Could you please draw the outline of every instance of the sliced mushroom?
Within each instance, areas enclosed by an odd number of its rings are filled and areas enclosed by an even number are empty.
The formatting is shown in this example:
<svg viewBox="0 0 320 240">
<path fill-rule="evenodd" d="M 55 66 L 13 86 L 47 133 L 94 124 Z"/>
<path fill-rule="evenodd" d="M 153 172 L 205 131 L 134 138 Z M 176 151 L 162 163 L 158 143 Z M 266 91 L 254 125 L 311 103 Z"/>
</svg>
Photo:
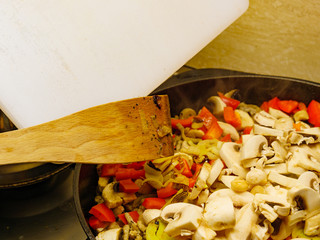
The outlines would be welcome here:
<svg viewBox="0 0 320 240">
<path fill-rule="evenodd" d="M 315 171 L 320 172 L 320 162 L 311 154 L 313 153 L 307 150 L 308 149 L 301 148 L 297 148 L 295 152 L 293 154 L 295 158 L 296 156 L 297 164 L 298 166 L 303 168 L 307 170 Z"/>
<path fill-rule="evenodd" d="M 209 189 L 204 189 L 203 192 L 202 190 L 198 196 L 198 198 L 196 204 L 200 206 L 201 205 L 202 205 L 207 201 L 209 194 L 210 194 Z"/>
<path fill-rule="evenodd" d="M 118 240 L 120 239 L 120 235 L 122 231 L 122 229 L 120 228 L 115 228 L 113 229 L 105 230 L 101 232 L 96 236 L 96 240 L 107 240 L 105 239 L 112 240 Z"/>
<path fill-rule="evenodd" d="M 246 140 L 242 147 L 240 151 L 241 156 L 240 154 L 241 161 L 248 159 L 259 157 L 261 157 L 261 151 L 262 151 L 264 146 L 267 146 L 268 142 L 266 138 L 264 136 L 260 135 L 251 135 L 249 139 Z"/>
<path fill-rule="evenodd" d="M 220 150 L 220 156 L 223 161 L 227 166 L 227 167 L 232 169 L 233 173 L 243 178 L 245 178 L 246 175 L 248 171 L 241 166 L 240 163 L 240 149 L 241 145 L 236 143 L 231 142 L 227 142 L 223 144 Z"/>
<path fill-rule="evenodd" d="M 223 162 L 219 159 L 216 159 L 212 165 L 211 168 L 209 176 L 207 180 L 207 183 L 209 187 L 214 183 L 219 176 L 221 172 L 224 167 L 224 166 Z"/>
<path fill-rule="evenodd" d="M 288 223 L 288 218 L 278 218 L 273 224 L 274 228 L 274 232 L 272 233 L 271 238 L 274 240 L 281 240 L 285 239 L 291 235 L 292 231 L 294 226 L 289 226 Z"/>
<path fill-rule="evenodd" d="M 251 104 L 247 104 L 243 102 L 242 102 L 238 105 L 238 109 L 242 110 L 246 112 L 251 116 L 253 116 L 257 113 L 261 111 L 261 110 L 257 105 Z"/>
<path fill-rule="evenodd" d="M 254 124 L 253 129 L 253 133 L 259 135 L 267 136 L 278 137 L 283 137 L 284 135 L 284 131 L 277 129 L 275 129 L 258 125 L 259 124 Z"/>
<path fill-rule="evenodd" d="M 240 137 L 238 131 L 230 124 L 224 122 L 218 121 L 219 126 L 220 126 L 223 131 L 223 136 L 230 134 L 231 139 L 234 141 L 238 141 Z"/>
<path fill-rule="evenodd" d="M 249 239 L 249 237 L 251 233 L 252 226 L 257 222 L 258 218 L 258 214 L 255 212 L 253 207 L 251 203 L 248 203 L 248 204 L 244 206 L 237 212 L 236 217 L 236 223 L 233 229 L 227 230 L 226 231 L 226 236 L 228 240 L 230 240 Z"/>
<path fill-rule="evenodd" d="M 231 189 L 231 182 L 234 180 L 239 178 L 238 176 L 230 175 L 221 175 L 219 179 L 225 186 Z"/>
<path fill-rule="evenodd" d="M 315 173 L 310 171 L 306 171 L 299 176 L 298 180 L 299 184 L 303 185 L 304 186 L 309 187 L 318 192 L 319 192 L 319 187 L 320 181 L 318 177 Z"/>
<path fill-rule="evenodd" d="M 230 197 L 235 207 L 241 207 L 249 203 L 252 203 L 254 196 L 254 195 L 249 192 L 245 192 L 239 193 L 232 191 L 234 190 L 228 189 L 219 189 L 211 194 L 208 199 L 207 201 L 210 202 L 212 198 L 213 199 L 217 197 L 222 197 L 226 196 Z"/>
<path fill-rule="evenodd" d="M 291 188 L 297 186 L 298 184 L 298 183 L 297 179 L 285 176 L 274 171 L 270 171 L 268 175 L 268 180 L 273 183 L 278 184 L 287 188 Z"/>
<path fill-rule="evenodd" d="M 186 119 L 192 116 L 195 116 L 196 115 L 196 111 L 194 109 L 190 108 L 184 108 L 180 113 L 179 118 L 182 119 Z"/>
<path fill-rule="evenodd" d="M 104 189 L 102 193 L 102 196 L 105 201 L 106 206 L 109 208 L 114 208 L 119 206 L 122 205 L 123 201 L 123 199 L 114 191 L 114 187 L 116 183 L 117 184 L 116 182 L 111 182 L 113 183 L 109 183 Z"/>
<path fill-rule="evenodd" d="M 280 195 L 267 194 L 263 194 L 257 193 L 254 197 L 253 203 L 256 208 L 263 209 L 269 214 L 273 215 L 272 218 L 275 214 L 275 219 L 270 219 L 265 215 L 266 218 L 271 222 L 272 222 L 279 216 L 284 217 L 289 215 L 291 206 L 289 202 L 283 197 Z M 266 204 L 270 206 L 268 206 L 264 205 Z"/>
<path fill-rule="evenodd" d="M 268 113 L 262 110 L 254 115 L 253 119 L 259 124 L 263 126 L 270 127 L 272 127 L 273 128 L 275 124 L 276 118 L 271 115 Z"/>
<path fill-rule="evenodd" d="M 312 137 L 314 138 L 314 142 L 319 142 L 320 138 L 320 127 L 313 127 L 311 128 L 303 129 L 299 131 L 297 131 L 297 133 L 302 134 L 304 136 L 308 137 Z"/>
<path fill-rule="evenodd" d="M 290 118 L 290 116 L 283 112 L 283 111 L 269 107 L 269 114 L 273 116 L 273 117 L 277 119 L 284 118 Z"/>
<path fill-rule="evenodd" d="M 160 216 L 164 221 L 169 222 L 164 230 L 169 236 L 175 237 L 180 235 L 185 230 L 196 231 L 202 221 L 202 213 L 203 209 L 200 207 L 193 204 L 185 203 L 175 203 L 167 206 L 163 209 Z"/>
<path fill-rule="evenodd" d="M 320 213 L 319 213 L 315 215 L 311 217 L 310 217 L 305 220 L 304 233 L 309 236 L 319 236 L 320 234 Z"/>
<path fill-rule="evenodd" d="M 228 196 L 217 196 L 210 198 L 206 205 L 203 216 L 205 220 L 209 227 L 215 231 L 218 231 L 226 229 L 231 228 L 234 226 L 235 222 L 235 215 L 233 203 L 230 197 Z"/>
<path fill-rule="evenodd" d="M 278 164 L 266 164 L 264 167 L 264 171 L 268 174 L 269 174 L 271 170 L 272 171 L 276 172 L 280 174 L 288 174 L 288 170 L 287 165 L 286 163 L 280 163 Z"/>
<path fill-rule="evenodd" d="M 306 110 L 301 110 L 297 112 L 293 115 L 293 117 L 296 122 L 299 121 L 305 121 L 309 119 L 309 116 Z"/>
<path fill-rule="evenodd" d="M 288 224 L 289 226 L 293 226 L 299 222 L 304 221 L 307 215 L 307 211 L 305 210 L 299 210 L 297 211 L 293 211 L 288 217 Z"/>
<path fill-rule="evenodd" d="M 198 176 L 195 184 L 189 196 L 189 199 L 193 200 L 197 198 L 201 191 L 207 186 L 206 183 L 208 178 L 210 174 L 211 169 L 211 165 L 207 162 L 205 162 L 202 166 L 202 167 Z"/>
<path fill-rule="evenodd" d="M 104 188 L 108 185 L 109 181 L 109 178 L 107 177 L 99 177 L 98 182 L 98 187 L 100 192 L 102 192 Z"/>
<path fill-rule="evenodd" d="M 284 144 L 279 141 L 273 141 L 271 144 L 272 149 L 273 147 L 274 152 L 274 156 L 266 161 L 266 164 L 275 163 L 280 163 L 284 162 L 287 154 L 287 151 L 285 147 L 284 148 Z"/>
<path fill-rule="evenodd" d="M 210 97 L 207 101 L 207 103 L 208 103 L 211 110 L 214 115 L 221 116 L 223 114 L 224 108 L 225 106 L 226 108 L 226 105 L 221 99 L 219 96 L 214 96 Z"/>
<path fill-rule="evenodd" d="M 247 127 L 252 127 L 254 123 L 253 119 L 251 117 L 248 113 L 244 111 L 239 109 L 235 109 L 235 111 L 238 115 L 239 114 L 241 121 L 241 127 L 240 125 L 239 130 L 241 130 Z"/>
<path fill-rule="evenodd" d="M 276 119 L 274 126 L 275 129 L 284 130 L 284 131 L 288 131 L 292 129 L 293 129 L 293 124 L 294 122 L 292 118 L 288 117 L 284 117 L 282 118 Z"/>
<path fill-rule="evenodd" d="M 145 224 L 148 224 L 153 220 L 159 217 L 160 217 L 161 211 L 162 210 L 156 209 L 147 209 L 143 212 L 142 217 L 142 218 Z"/>
<path fill-rule="evenodd" d="M 289 155 L 288 153 L 287 162 L 287 168 L 289 173 L 294 173 L 292 174 L 300 175 L 306 171 L 307 170 L 301 167 L 300 167 L 299 163 L 301 155 L 295 146 L 293 149 L 291 146 L 290 151 Z"/>
<path fill-rule="evenodd" d="M 313 188 L 302 186 L 298 186 L 291 188 L 288 192 L 288 196 L 290 200 L 292 205 L 297 207 L 300 210 L 306 210 L 307 212 L 308 217 L 310 217 L 316 213 L 318 213 L 320 208 L 320 197 L 319 193 L 312 189 Z"/>
<path fill-rule="evenodd" d="M 214 239 L 216 235 L 217 235 L 215 231 L 214 231 L 210 228 L 203 224 L 201 224 L 197 229 L 193 235 L 192 238 L 192 240 L 210 240 Z"/>
<path fill-rule="evenodd" d="M 255 224 L 252 226 L 251 235 L 251 239 L 254 240 L 263 240 L 268 239 L 271 233 L 270 232 L 270 228 L 268 222 L 267 224 L 267 220 L 265 220 L 263 221 L 263 225 L 261 224 Z"/>
</svg>

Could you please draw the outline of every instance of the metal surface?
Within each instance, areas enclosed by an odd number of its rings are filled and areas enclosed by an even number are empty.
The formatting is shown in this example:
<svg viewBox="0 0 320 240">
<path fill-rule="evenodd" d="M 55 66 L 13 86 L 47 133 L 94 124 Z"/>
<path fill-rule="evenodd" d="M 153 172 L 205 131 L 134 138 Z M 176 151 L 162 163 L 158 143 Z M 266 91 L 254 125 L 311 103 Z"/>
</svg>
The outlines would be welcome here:
<svg viewBox="0 0 320 240">
<path fill-rule="evenodd" d="M 62 171 L 70 166 L 70 164 L 53 164 L 49 163 L 43 164 L 45 163 L 29 163 L 27 164 L 16 164 L 0 166 L 0 190 L 5 189 L 21 187 L 35 184 L 41 182 Z M 10 131 L 16 130 L 16 127 L 0 109 L 0 133 Z"/>
<path fill-rule="evenodd" d="M 69 168 L 64 171 L 52 177 L 45 182 L 36 184 L 29 188 L 11 189 L 7 189 L 0 193 L 1 197 L 0 204 L 0 239 L 5 240 L 86 240 L 86 235 L 82 229 L 77 217 L 72 198 L 72 180 L 74 172 L 73 168 Z"/>
</svg>

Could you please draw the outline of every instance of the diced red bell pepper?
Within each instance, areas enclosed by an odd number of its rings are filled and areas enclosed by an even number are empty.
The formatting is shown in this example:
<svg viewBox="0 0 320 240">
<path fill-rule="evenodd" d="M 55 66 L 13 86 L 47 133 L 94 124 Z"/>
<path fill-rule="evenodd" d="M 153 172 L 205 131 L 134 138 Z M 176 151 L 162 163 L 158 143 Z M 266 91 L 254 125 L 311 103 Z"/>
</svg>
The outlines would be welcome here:
<svg viewBox="0 0 320 240">
<path fill-rule="evenodd" d="M 145 171 L 144 169 L 138 170 L 136 170 L 132 168 L 119 168 L 116 173 L 115 176 L 117 181 L 125 179 L 135 179 L 144 178 L 145 176 Z"/>
<path fill-rule="evenodd" d="M 139 170 L 144 168 L 144 163 L 145 165 L 146 161 L 142 161 L 140 162 L 135 162 L 125 165 L 126 168 L 132 168 L 136 170 Z"/>
<path fill-rule="evenodd" d="M 93 206 L 90 210 L 89 213 L 93 215 L 101 221 L 108 222 L 113 222 L 115 221 L 115 217 L 114 214 L 111 209 L 110 209 L 103 203 Z"/>
<path fill-rule="evenodd" d="M 293 110 L 292 114 L 294 114 L 299 111 L 303 110 L 307 111 L 307 107 L 306 106 L 303 102 L 299 102 L 298 105 L 298 107 L 294 110 Z"/>
<path fill-rule="evenodd" d="M 225 142 L 231 142 L 231 136 L 232 135 L 228 134 L 226 135 L 221 138 L 220 137 L 220 141 Z"/>
<path fill-rule="evenodd" d="M 289 114 L 293 112 L 298 106 L 298 102 L 293 100 L 282 100 L 278 102 L 278 107 L 279 105 L 280 110 L 284 111 L 284 112 Z"/>
<path fill-rule="evenodd" d="M 187 177 L 192 177 L 193 175 L 189 166 L 186 160 L 187 159 L 182 159 L 183 161 L 183 169 L 181 173 L 183 175 Z"/>
<path fill-rule="evenodd" d="M 101 177 L 110 177 L 115 176 L 117 170 L 122 167 L 122 164 L 106 164 L 102 166 L 101 171 Z"/>
<path fill-rule="evenodd" d="M 190 117 L 186 119 L 181 119 L 171 118 L 171 124 L 172 128 L 176 129 L 178 128 L 177 125 L 179 123 L 184 127 L 190 127 L 192 125 L 193 121 L 193 116 Z"/>
<path fill-rule="evenodd" d="M 250 134 L 253 128 L 254 127 L 249 126 L 247 128 L 246 126 L 243 130 L 243 134 L 245 134 L 243 135 Z"/>
<path fill-rule="evenodd" d="M 198 176 L 201 170 L 202 166 L 202 164 L 198 164 L 200 163 L 196 164 L 193 176 L 192 177 L 193 179 L 197 179 Z"/>
<path fill-rule="evenodd" d="M 137 222 L 139 219 L 139 213 L 136 211 L 130 211 L 132 212 L 128 212 L 134 222 Z M 118 215 L 119 218 L 125 225 L 128 224 L 127 220 L 124 213 Z"/>
<path fill-rule="evenodd" d="M 274 98 L 268 101 L 268 108 L 271 107 L 271 108 L 279 110 L 280 109 L 278 104 L 279 104 L 280 99 L 276 97 L 274 97 Z"/>
<path fill-rule="evenodd" d="M 125 180 L 120 180 L 119 183 L 119 187 L 120 191 L 127 193 L 135 193 L 139 190 L 139 186 L 130 179 L 123 179 Z"/>
<path fill-rule="evenodd" d="M 318 101 L 314 100 L 312 100 L 309 104 L 307 108 L 307 110 L 309 117 L 309 123 L 313 124 L 315 127 L 319 127 L 320 125 L 320 103 Z"/>
<path fill-rule="evenodd" d="M 100 228 L 104 228 L 109 224 L 106 222 L 100 221 L 99 219 L 94 216 L 90 216 L 89 220 L 88 218 L 88 223 L 91 228 L 96 229 Z"/>
<path fill-rule="evenodd" d="M 142 204 L 146 209 L 160 209 L 164 206 L 166 202 L 165 199 L 161 198 L 145 198 Z"/>
<path fill-rule="evenodd" d="M 189 188 L 193 188 L 196 182 L 196 179 L 190 178 L 189 179 Z"/>
<path fill-rule="evenodd" d="M 239 128 L 241 125 L 241 119 L 239 115 L 234 111 L 232 107 L 228 107 L 228 106 L 224 108 L 224 120 L 228 123 L 235 127 L 235 128 Z"/>
<path fill-rule="evenodd" d="M 158 190 L 157 191 L 157 196 L 160 198 L 167 198 L 177 193 L 177 188 L 176 190 L 173 186 L 173 182 L 171 182 L 167 184 L 167 186 Z"/>
<path fill-rule="evenodd" d="M 219 125 L 217 121 L 213 121 L 210 128 L 208 130 L 203 136 L 202 138 L 203 140 L 210 139 L 218 139 L 221 135 L 223 132 L 222 128 Z"/>
<path fill-rule="evenodd" d="M 203 108 L 200 110 L 198 115 L 196 116 L 199 118 L 203 121 L 205 129 L 207 130 L 210 129 L 211 126 L 213 122 L 217 122 L 217 120 L 215 116 L 205 107 L 201 107 Z"/>
<path fill-rule="evenodd" d="M 226 97 L 223 93 L 219 92 L 218 93 L 218 94 L 222 101 L 228 106 L 233 107 L 231 108 L 236 109 L 240 103 L 241 102 L 237 100 L 232 98 Z"/>
<path fill-rule="evenodd" d="M 269 112 L 269 106 L 268 101 L 265 101 L 265 103 L 264 101 L 260 107 L 263 111 L 268 112 Z"/>
<path fill-rule="evenodd" d="M 299 102 L 298 105 L 298 109 L 301 110 L 307 110 L 307 109 L 306 105 L 302 102 Z"/>
</svg>

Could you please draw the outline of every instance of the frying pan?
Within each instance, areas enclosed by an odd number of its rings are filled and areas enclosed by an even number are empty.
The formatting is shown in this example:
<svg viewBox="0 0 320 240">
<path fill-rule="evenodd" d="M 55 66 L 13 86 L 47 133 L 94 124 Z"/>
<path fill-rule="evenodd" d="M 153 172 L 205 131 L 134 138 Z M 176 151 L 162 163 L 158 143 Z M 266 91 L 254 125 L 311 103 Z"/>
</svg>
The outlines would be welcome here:
<svg viewBox="0 0 320 240">
<path fill-rule="evenodd" d="M 320 84 L 304 80 L 284 77 L 268 76 L 232 71 L 221 69 L 203 69 L 199 70 L 193 70 L 177 75 L 171 77 L 150 94 L 167 94 L 169 98 L 172 116 L 179 113 L 184 107 L 191 107 L 198 110 L 205 105 L 208 98 L 213 95 L 217 95 L 217 91 L 223 92 L 227 92 L 233 89 L 239 89 L 238 94 L 234 97 L 239 100 L 248 103 L 260 105 L 264 101 L 272 98 L 276 96 L 282 99 L 294 99 L 308 104 L 312 99 L 319 100 L 320 96 Z M 94 235 L 86 221 L 86 217 L 89 210 L 94 204 L 94 199 L 96 192 L 98 178 L 95 165 L 86 165 L 76 164 L 73 185 L 75 207 L 80 222 L 89 239 L 94 240 Z"/>
</svg>

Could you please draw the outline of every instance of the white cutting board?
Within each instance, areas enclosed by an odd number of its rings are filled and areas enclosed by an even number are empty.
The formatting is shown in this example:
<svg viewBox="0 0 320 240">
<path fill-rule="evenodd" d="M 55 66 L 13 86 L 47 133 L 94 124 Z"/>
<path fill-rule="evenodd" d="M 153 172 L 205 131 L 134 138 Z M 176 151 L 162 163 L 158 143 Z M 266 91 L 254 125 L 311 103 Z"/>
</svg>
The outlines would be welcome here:
<svg viewBox="0 0 320 240">
<path fill-rule="evenodd" d="M 248 9 L 248 0 L 26 0 L 2 0 L 0 4 L 0 107 L 15 124 L 19 128 L 28 127 L 59 118 L 77 111 L 97 105 L 119 100 L 147 95 L 170 76 Z"/>
</svg>

